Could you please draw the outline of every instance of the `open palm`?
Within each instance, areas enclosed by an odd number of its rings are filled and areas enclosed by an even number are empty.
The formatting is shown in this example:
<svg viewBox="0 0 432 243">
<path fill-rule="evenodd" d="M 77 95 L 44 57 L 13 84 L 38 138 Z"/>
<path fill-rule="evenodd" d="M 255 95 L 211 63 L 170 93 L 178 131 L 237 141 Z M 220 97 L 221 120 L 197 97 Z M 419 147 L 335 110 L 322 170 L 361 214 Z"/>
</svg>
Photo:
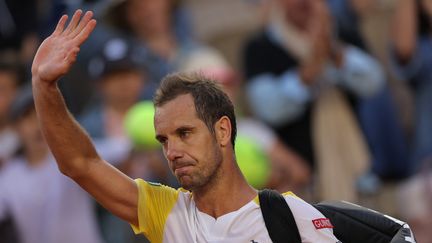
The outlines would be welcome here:
<svg viewBox="0 0 432 243">
<path fill-rule="evenodd" d="M 67 73 L 76 60 L 80 45 L 85 41 L 96 26 L 96 21 L 92 19 L 93 15 L 92 11 L 87 11 L 81 20 L 82 10 L 77 10 L 74 14 L 68 26 L 65 29 L 65 25 L 68 18 L 67 15 L 63 15 L 59 21 L 56 28 L 52 34 L 44 40 L 38 49 L 32 64 L 32 73 L 33 77 L 45 82 L 54 83 L 62 76 Z"/>
</svg>

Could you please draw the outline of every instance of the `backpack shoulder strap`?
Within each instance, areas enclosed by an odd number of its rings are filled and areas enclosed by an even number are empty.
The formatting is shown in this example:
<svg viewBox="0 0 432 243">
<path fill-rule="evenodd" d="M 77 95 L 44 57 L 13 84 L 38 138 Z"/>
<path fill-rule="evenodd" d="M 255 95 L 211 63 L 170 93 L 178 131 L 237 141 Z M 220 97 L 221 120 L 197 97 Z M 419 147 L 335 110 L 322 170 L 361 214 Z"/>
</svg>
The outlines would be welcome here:
<svg viewBox="0 0 432 243">
<path fill-rule="evenodd" d="M 283 196 L 279 193 L 273 190 L 265 189 L 258 192 L 261 211 L 265 222 L 265 224 L 271 239 L 275 243 L 289 242 L 292 243 L 301 243 L 301 239 L 295 220 L 291 211 Z"/>
</svg>

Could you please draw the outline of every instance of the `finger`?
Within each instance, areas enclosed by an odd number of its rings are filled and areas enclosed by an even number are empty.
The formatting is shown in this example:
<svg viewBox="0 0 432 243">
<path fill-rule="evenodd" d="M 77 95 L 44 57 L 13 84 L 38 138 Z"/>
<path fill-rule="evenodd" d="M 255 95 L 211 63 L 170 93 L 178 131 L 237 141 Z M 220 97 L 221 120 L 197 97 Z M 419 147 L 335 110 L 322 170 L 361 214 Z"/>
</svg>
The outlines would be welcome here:
<svg viewBox="0 0 432 243">
<path fill-rule="evenodd" d="M 78 35 L 84 28 L 92 18 L 93 16 L 93 12 L 91 11 L 87 11 L 81 20 L 76 28 L 72 33 L 72 37 L 74 37 Z"/>
<path fill-rule="evenodd" d="M 73 49 L 70 53 L 69 52 L 66 58 L 66 61 L 70 63 L 74 63 L 76 61 L 78 53 L 79 53 L 80 49 L 79 47 L 77 47 L 73 48 Z"/>
<path fill-rule="evenodd" d="M 69 33 L 73 31 L 76 27 L 80 19 L 82 14 L 82 10 L 78 9 L 80 10 L 75 11 L 75 12 L 69 24 L 65 30 L 64 32 Z"/>
<path fill-rule="evenodd" d="M 57 35 L 63 32 L 65 24 L 68 18 L 68 16 L 67 15 L 63 15 L 60 19 L 56 27 L 56 28 L 52 34 L 53 35 Z"/>
<path fill-rule="evenodd" d="M 94 29 L 96 25 L 97 21 L 93 19 L 89 21 L 81 32 L 76 36 L 74 40 L 76 45 L 79 46 L 87 39 Z"/>
</svg>

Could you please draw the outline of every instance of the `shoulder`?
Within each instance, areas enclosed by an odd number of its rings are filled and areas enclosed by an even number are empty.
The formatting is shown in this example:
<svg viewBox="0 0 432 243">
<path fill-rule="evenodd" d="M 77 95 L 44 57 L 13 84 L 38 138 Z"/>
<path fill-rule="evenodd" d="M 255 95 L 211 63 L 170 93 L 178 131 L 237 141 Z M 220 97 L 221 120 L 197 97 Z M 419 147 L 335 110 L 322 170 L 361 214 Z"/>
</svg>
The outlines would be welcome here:
<svg viewBox="0 0 432 243">
<path fill-rule="evenodd" d="M 136 234 L 142 233 L 148 237 L 153 242 L 162 242 L 162 238 L 165 225 L 167 219 L 178 198 L 179 190 L 157 183 L 149 182 L 139 179 L 135 179 L 138 189 L 138 225 L 131 225 Z"/>
<path fill-rule="evenodd" d="M 333 227 L 328 219 L 320 212 L 310 204 L 306 202 L 292 193 L 288 192 L 283 194 L 284 197 L 291 210 L 296 222 L 301 237 L 303 242 L 338 242 L 337 238 L 333 234 Z"/>
<path fill-rule="evenodd" d="M 324 217 L 319 211 L 310 204 L 298 197 L 293 193 L 292 192 L 288 192 L 283 194 L 283 195 L 293 214 L 296 219 L 306 220 L 310 221 L 312 227 L 312 220 L 319 218 Z"/>
</svg>

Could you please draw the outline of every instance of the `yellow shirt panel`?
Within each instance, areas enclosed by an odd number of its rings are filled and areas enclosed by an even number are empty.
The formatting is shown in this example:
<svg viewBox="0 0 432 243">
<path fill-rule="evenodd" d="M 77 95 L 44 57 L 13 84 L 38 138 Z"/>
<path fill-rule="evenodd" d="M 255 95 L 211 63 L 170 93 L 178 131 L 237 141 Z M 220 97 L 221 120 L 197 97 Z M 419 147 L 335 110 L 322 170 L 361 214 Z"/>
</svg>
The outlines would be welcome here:
<svg viewBox="0 0 432 243">
<path fill-rule="evenodd" d="M 178 191 L 173 188 L 156 183 L 147 182 L 141 179 L 136 179 L 135 182 L 137 183 L 139 195 L 138 204 L 138 216 L 139 224 L 138 226 L 132 225 L 133 231 L 137 234 L 143 233 L 152 243 L 162 243 L 165 224 L 169 214 L 177 201 L 178 195 Z"/>
</svg>

